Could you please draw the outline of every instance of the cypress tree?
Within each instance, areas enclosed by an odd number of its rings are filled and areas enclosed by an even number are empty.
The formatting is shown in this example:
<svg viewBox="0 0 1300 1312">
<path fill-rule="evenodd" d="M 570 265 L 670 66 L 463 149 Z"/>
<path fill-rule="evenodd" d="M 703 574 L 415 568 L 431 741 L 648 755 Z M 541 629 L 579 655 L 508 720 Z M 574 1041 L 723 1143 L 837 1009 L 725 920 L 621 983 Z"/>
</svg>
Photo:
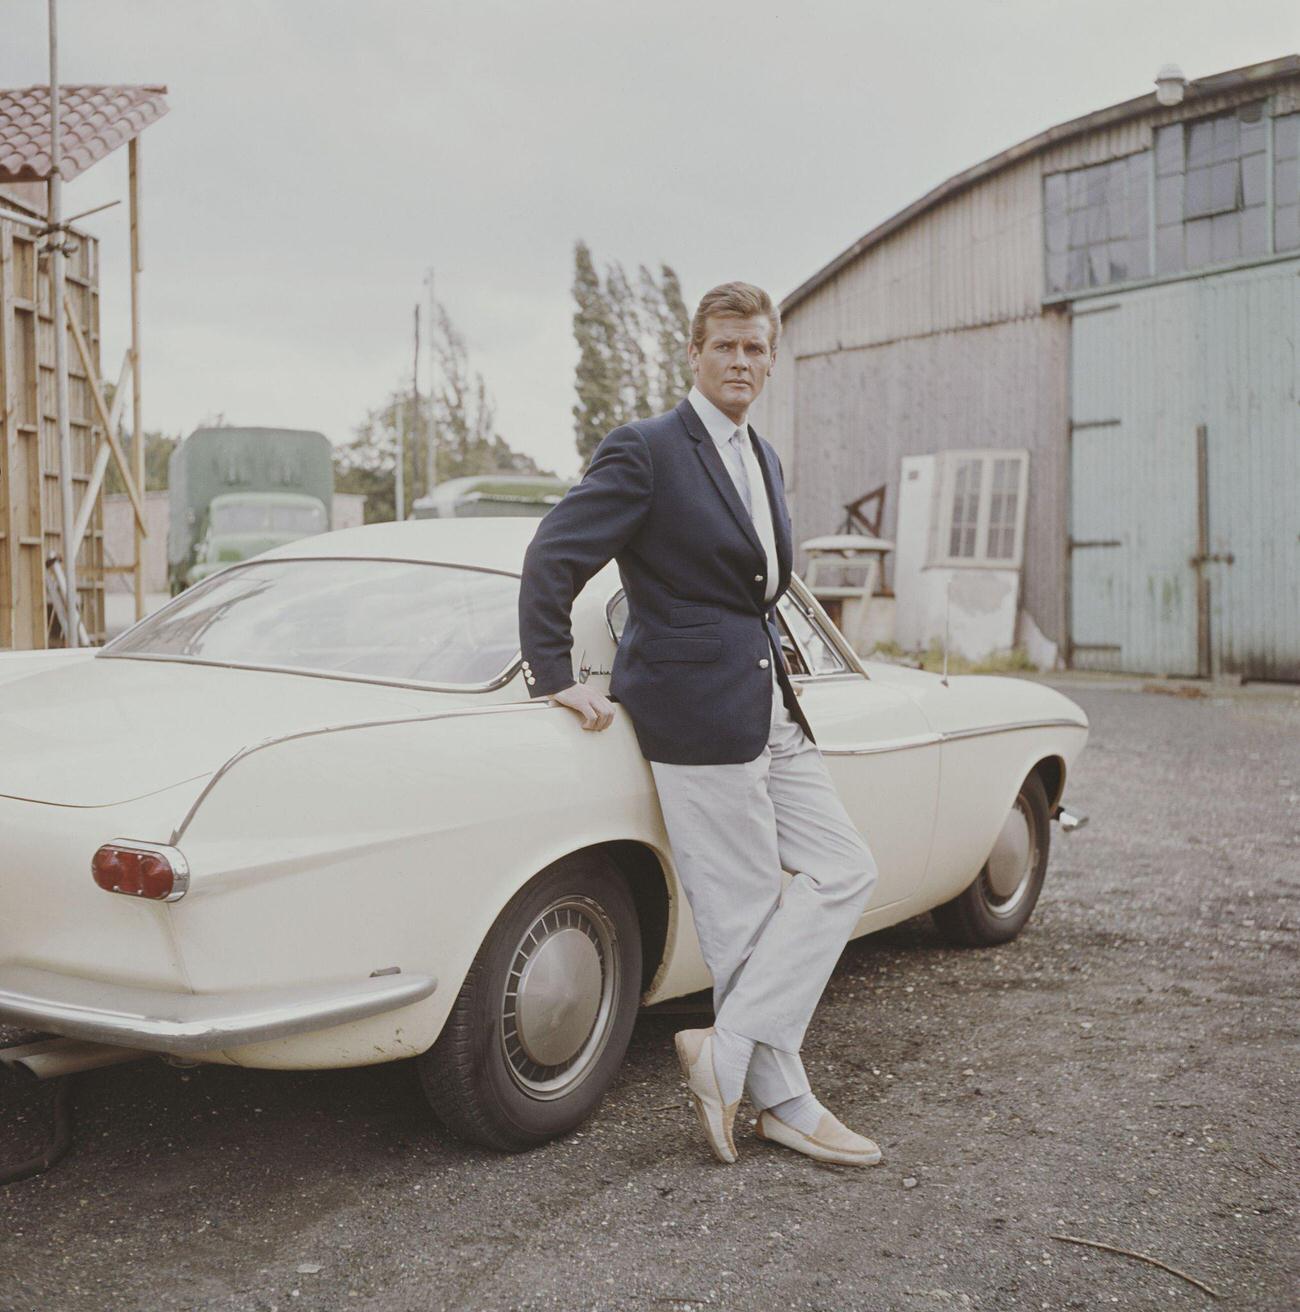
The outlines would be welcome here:
<svg viewBox="0 0 1300 1312">
<path fill-rule="evenodd" d="M 575 375 L 576 402 L 573 408 L 576 446 L 585 466 L 602 438 L 622 421 L 620 402 L 620 370 L 614 319 L 586 243 L 579 239 L 575 244 L 575 265 L 573 293 L 576 304 L 573 326 L 579 352 Z"/>
</svg>

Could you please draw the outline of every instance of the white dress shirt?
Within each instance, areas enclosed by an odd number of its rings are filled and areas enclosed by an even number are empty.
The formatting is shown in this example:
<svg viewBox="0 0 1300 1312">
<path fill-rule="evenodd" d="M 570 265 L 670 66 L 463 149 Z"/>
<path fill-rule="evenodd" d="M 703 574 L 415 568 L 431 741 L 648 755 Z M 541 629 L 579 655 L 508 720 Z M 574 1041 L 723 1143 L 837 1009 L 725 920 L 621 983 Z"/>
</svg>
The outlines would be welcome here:
<svg viewBox="0 0 1300 1312">
<path fill-rule="evenodd" d="M 709 433 L 733 482 L 735 477 L 727 449 L 732 435 L 739 426 L 744 434 L 741 452 L 748 478 L 753 524 L 766 556 L 766 566 L 764 600 L 769 602 L 776 592 L 779 574 L 771 507 L 767 494 L 766 485 L 747 425 L 737 425 L 693 386 L 687 398 Z M 736 486 L 743 503 L 743 492 Z"/>
</svg>

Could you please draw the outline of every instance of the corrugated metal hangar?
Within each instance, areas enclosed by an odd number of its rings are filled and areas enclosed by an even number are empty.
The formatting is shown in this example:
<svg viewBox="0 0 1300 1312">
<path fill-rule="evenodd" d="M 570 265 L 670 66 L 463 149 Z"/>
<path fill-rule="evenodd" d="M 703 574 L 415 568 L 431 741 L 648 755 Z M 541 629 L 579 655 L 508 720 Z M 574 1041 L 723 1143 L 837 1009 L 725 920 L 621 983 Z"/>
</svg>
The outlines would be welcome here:
<svg viewBox="0 0 1300 1312">
<path fill-rule="evenodd" d="M 754 420 L 782 453 L 801 537 L 838 530 L 848 501 L 883 483 L 887 489 L 882 537 L 900 537 L 895 579 L 900 640 L 932 637 L 907 619 L 903 593 L 907 529 L 898 514 L 925 489 L 927 528 L 915 578 L 938 569 L 962 580 L 1018 570 L 1014 637 L 1049 662 L 1098 670 L 1300 681 L 1300 55 L 1186 82 L 1175 69 L 1162 70 L 1155 92 L 1054 127 L 950 179 L 855 243 L 785 298 L 779 362 Z M 967 591 L 971 606 L 995 606 L 997 596 Z"/>
</svg>

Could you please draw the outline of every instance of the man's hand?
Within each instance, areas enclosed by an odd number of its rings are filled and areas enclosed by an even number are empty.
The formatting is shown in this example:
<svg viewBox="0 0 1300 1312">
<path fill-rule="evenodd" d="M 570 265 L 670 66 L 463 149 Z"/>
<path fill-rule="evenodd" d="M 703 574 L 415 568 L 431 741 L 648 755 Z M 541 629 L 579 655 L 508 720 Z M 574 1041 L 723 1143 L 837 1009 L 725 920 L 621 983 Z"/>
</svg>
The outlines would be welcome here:
<svg viewBox="0 0 1300 1312">
<path fill-rule="evenodd" d="M 583 718 L 583 730 L 600 731 L 606 729 L 613 721 L 615 708 L 607 698 L 580 683 L 575 683 L 569 687 L 551 695 L 549 699 L 574 711 Z"/>
</svg>

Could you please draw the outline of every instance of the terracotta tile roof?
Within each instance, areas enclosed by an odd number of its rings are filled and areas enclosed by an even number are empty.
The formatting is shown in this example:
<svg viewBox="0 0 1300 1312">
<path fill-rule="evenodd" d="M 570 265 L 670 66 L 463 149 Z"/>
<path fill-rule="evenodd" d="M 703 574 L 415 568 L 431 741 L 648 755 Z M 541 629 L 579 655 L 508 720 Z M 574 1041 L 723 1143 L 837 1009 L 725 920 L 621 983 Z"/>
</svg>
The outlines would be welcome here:
<svg viewBox="0 0 1300 1312">
<path fill-rule="evenodd" d="M 167 112 L 164 86 L 60 86 L 62 177 L 70 180 L 131 139 Z M 50 172 L 50 103 L 47 85 L 0 90 L 0 182 L 44 181 Z"/>
</svg>

